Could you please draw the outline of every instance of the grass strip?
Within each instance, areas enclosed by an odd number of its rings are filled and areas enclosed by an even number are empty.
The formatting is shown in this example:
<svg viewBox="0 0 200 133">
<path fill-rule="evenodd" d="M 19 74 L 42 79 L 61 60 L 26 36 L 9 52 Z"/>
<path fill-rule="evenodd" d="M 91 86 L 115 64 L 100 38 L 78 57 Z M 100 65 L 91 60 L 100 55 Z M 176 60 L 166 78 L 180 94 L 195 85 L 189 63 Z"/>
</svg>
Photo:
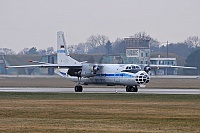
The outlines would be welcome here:
<svg viewBox="0 0 200 133">
<path fill-rule="evenodd" d="M 106 132 L 170 132 L 200 132 L 200 95 L 181 95 L 137 94 L 108 94 L 64 93 L 16 93 L 4 92 L 0 94 L 0 132 Z"/>
</svg>

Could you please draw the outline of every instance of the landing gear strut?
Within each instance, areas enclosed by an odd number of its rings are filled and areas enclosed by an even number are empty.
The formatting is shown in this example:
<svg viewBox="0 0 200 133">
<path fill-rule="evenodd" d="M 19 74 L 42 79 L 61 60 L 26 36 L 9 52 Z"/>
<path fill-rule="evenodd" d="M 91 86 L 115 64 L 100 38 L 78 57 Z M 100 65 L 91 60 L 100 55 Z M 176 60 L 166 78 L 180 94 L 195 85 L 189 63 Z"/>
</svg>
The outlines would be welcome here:
<svg viewBox="0 0 200 133">
<path fill-rule="evenodd" d="M 83 90 L 83 88 L 80 84 L 81 77 L 78 77 L 78 85 L 76 85 L 74 89 L 75 89 L 75 92 L 82 92 Z"/>
<path fill-rule="evenodd" d="M 126 92 L 138 92 L 138 87 L 136 86 L 127 86 L 126 88 Z"/>
</svg>

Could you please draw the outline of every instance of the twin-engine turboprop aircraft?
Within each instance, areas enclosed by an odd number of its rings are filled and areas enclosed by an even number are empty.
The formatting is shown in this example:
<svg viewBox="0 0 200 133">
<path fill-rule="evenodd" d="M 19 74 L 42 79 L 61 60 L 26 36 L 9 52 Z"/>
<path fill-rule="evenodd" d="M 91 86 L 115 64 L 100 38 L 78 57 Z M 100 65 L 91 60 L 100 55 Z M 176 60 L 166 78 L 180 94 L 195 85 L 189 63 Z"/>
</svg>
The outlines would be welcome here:
<svg viewBox="0 0 200 133">
<path fill-rule="evenodd" d="M 33 65 L 11 66 L 7 66 L 7 68 L 11 68 L 11 67 L 15 68 L 30 67 L 36 67 L 55 68 L 55 73 L 72 81 L 77 82 L 77 84 L 75 87 L 75 92 L 82 92 L 83 90 L 82 84 L 83 85 L 87 85 L 91 84 L 100 85 L 105 85 L 110 86 L 119 85 L 126 86 L 126 91 L 129 92 L 137 92 L 138 90 L 138 86 L 142 85 L 146 85 L 150 80 L 148 73 L 151 70 L 150 65 L 146 65 L 142 70 L 141 66 L 134 64 L 95 64 L 84 62 L 79 62 L 69 56 L 69 54 L 67 46 L 65 42 L 64 33 L 61 31 L 57 33 L 57 64 L 53 64 L 42 62 L 32 61 L 39 64 Z M 194 67 L 172 66 L 169 65 L 155 65 L 151 67 L 179 67 L 184 68 L 197 69 Z"/>
</svg>

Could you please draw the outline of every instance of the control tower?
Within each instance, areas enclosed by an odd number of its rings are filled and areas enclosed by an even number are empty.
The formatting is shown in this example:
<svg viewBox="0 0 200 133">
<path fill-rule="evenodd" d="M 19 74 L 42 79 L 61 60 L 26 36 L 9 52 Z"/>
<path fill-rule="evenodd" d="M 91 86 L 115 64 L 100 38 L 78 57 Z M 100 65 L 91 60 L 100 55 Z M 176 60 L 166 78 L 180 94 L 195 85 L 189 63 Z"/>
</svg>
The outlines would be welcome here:
<svg viewBox="0 0 200 133">
<path fill-rule="evenodd" d="M 150 60 L 150 47 L 149 42 L 151 38 L 150 37 L 142 36 L 129 36 L 124 38 L 126 50 L 125 53 L 126 51 L 126 57 L 130 59 L 127 60 L 133 60 L 130 62 L 134 63 L 139 64 L 149 64 Z"/>
</svg>

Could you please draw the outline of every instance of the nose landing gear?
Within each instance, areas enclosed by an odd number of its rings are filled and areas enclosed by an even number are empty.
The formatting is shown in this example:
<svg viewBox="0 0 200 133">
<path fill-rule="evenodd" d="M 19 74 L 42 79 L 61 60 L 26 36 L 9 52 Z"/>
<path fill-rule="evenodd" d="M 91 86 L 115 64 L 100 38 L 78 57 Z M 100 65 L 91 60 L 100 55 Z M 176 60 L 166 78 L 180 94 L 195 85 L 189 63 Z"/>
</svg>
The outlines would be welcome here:
<svg viewBox="0 0 200 133">
<path fill-rule="evenodd" d="M 127 86 L 126 88 L 126 92 L 138 92 L 138 87 L 136 86 Z"/>
</svg>

